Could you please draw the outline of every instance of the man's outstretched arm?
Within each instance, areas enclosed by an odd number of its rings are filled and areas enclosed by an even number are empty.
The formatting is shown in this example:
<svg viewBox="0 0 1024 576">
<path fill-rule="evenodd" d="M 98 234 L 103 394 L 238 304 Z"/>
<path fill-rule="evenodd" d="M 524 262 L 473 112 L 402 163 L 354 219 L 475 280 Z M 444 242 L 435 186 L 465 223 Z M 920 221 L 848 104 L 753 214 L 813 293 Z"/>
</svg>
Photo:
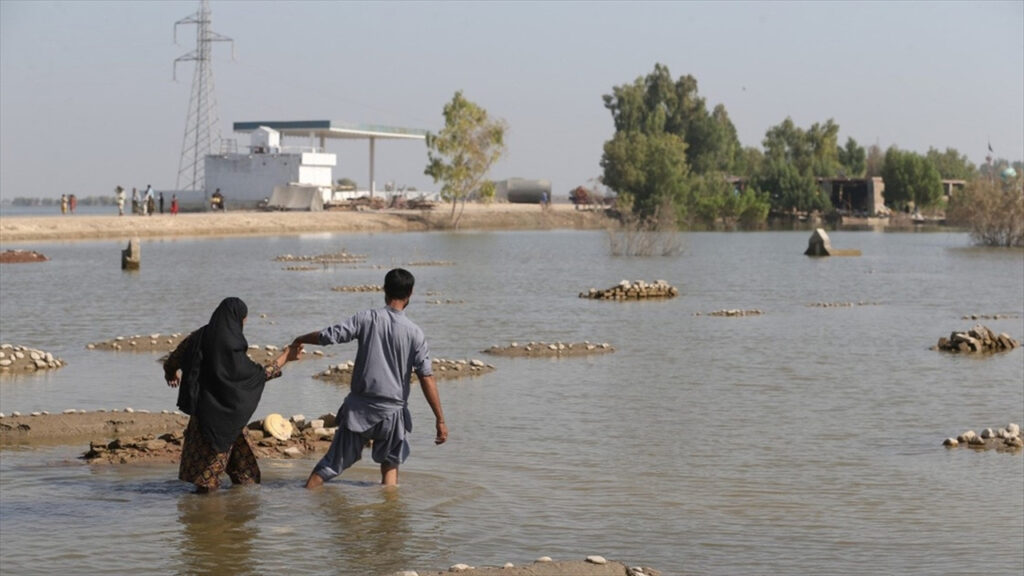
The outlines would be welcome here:
<svg viewBox="0 0 1024 576">
<path fill-rule="evenodd" d="M 302 344 L 320 345 L 320 331 L 315 331 L 296 337 L 292 343 L 293 347 L 296 347 Z"/>
</svg>

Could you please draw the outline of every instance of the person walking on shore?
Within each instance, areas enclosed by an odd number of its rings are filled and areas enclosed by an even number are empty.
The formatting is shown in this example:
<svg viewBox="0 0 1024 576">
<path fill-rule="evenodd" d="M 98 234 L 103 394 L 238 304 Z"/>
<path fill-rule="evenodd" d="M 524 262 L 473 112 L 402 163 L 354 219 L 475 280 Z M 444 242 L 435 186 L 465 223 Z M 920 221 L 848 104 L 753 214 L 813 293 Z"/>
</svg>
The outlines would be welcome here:
<svg viewBox="0 0 1024 576">
<path fill-rule="evenodd" d="M 115 189 L 116 195 L 116 201 L 118 206 L 119 216 L 123 216 L 124 212 L 125 198 L 125 193 L 124 188 L 118 185 Z"/>
<path fill-rule="evenodd" d="M 60 201 L 60 209 L 62 215 L 66 214 L 68 209 L 68 199 L 66 194 L 62 194 Z"/>
<path fill-rule="evenodd" d="M 151 185 L 147 185 L 147 188 L 145 193 L 144 198 L 143 214 L 151 216 L 155 210 L 155 199 L 154 192 Z"/>
<path fill-rule="evenodd" d="M 132 198 L 132 215 L 140 213 L 139 202 L 139 197 L 138 193 L 137 188 L 133 187 Z"/>
<path fill-rule="evenodd" d="M 73 215 L 77 207 L 77 198 L 75 194 L 70 194 L 68 198 L 69 212 Z"/>
<path fill-rule="evenodd" d="M 162 214 L 164 213 L 164 197 L 163 192 L 159 192 L 159 213 Z"/>
<path fill-rule="evenodd" d="M 411 415 L 408 409 L 411 373 L 416 372 L 424 395 L 435 417 L 436 445 L 447 441 L 448 432 L 435 379 L 432 372 L 428 346 L 422 330 L 405 315 L 413 290 L 415 280 L 412 274 L 400 267 L 386 273 L 384 285 L 386 307 L 360 312 L 339 324 L 295 338 L 291 348 L 300 348 L 304 344 L 324 346 L 358 340 L 358 348 L 351 378 L 350 391 L 339 410 L 337 430 L 328 452 L 315 466 L 306 483 L 306 488 L 316 488 L 340 474 L 360 459 L 366 440 L 373 440 L 372 459 L 380 465 L 382 485 L 397 486 L 399 465 L 405 462 L 409 454 L 407 435 L 412 431 Z"/>
<path fill-rule="evenodd" d="M 178 211 L 178 202 L 176 196 L 176 194 L 172 194 L 172 198 L 170 208 L 171 214 L 172 216 L 177 215 Z"/>
<path fill-rule="evenodd" d="M 261 478 L 256 458 L 243 432 L 259 402 L 267 380 L 279 377 L 286 363 L 297 359 L 300 348 L 288 347 L 271 363 L 262 367 L 247 356 L 248 342 L 242 332 L 248 308 L 240 298 L 228 297 L 219 304 L 207 324 L 186 337 L 170 355 L 164 364 L 165 379 L 169 387 L 179 388 L 178 407 L 191 416 L 186 428 L 179 469 L 179 479 L 193 483 L 200 494 L 219 489 L 221 473 L 227 472 L 233 484 L 259 483 Z"/>
</svg>

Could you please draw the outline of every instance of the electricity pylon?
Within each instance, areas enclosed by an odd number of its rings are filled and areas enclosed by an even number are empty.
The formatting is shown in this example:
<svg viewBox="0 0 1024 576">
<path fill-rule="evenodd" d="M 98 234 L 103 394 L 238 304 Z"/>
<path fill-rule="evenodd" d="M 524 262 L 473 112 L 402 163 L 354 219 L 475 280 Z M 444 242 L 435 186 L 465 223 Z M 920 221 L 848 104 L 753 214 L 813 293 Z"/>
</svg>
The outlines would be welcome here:
<svg viewBox="0 0 1024 576">
<path fill-rule="evenodd" d="M 196 24 L 196 46 L 194 50 L 175 59 L 172 77 L 176 82 L 176 67 L 179 62 L 195 61 L 191 94 L 178 170 L 176 186 L 177 190 L 200 190 L 204 188 L 205 166 L 205 156 L 213 151 L 214 140 L 221 141 L 212 67 L 212 42 L 232 42 L 232 58 L 234 58 L 234 45 L 232 39 L 210 30 L 211 14 L 208 0 L 200 0 L 200 7 L 197 12 L 176 22 L 174 26 L 175 44 L 178 25 Z"/>
</svg>

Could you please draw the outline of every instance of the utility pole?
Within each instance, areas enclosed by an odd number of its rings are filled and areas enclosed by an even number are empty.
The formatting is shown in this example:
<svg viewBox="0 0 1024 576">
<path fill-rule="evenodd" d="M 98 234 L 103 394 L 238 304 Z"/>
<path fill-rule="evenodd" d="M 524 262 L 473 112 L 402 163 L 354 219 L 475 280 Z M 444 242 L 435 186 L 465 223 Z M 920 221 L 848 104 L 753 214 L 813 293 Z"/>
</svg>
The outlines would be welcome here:
<svg viewBox="0 0 1024 576">
<path fill-rule="evenodd" d="M 172 77 L 176 82 L 176 67 L 179 62 L 195 62 L 191 94 L 177 176 L 176 190 L 204 190 L 205 156 L 213 151 L 214 140 L 221 141 L 212 67 L 212 42 L 232 42 L 232 59 L 234 59 L 234 45 L 232 39 L 210 30 L 211 14 L 208 0 L 200 0 L 200 6 L 197 12 L 176 22 L 174 26 L 174 38 L 177 45 L 177 30 L 179 25 L 196 24 L 196 45 L 194 50 L 175 59 Z"/>
</svg>

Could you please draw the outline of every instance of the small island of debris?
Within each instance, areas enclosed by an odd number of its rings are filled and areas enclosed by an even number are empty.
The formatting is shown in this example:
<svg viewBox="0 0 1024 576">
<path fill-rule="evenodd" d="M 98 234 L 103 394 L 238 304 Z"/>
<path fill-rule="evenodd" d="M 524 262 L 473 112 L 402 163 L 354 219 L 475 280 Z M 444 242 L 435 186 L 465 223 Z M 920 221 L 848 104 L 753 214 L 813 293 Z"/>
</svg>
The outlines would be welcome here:
<svg viewBox="0 0 1024 576">
<path fill-rule="evenodd" d="M 477 377 L 494 371 L 495 367 L 480 360 L 475 359 L 467 360 L 450 360 L 436 357 L 432 362 L 433 375 L 438 380 L 448 380 L 469 377 Z M 313 376 L 314 378 L 340 384 L 349 385 L 351 381 L 351 376 L 354 365 L 353 360 L 337 365 L 333 365 Z"/>
<path fill-rule="evenodd" d="M 530 342 L 524 345 L 514 342 L 504 347 L 495 345 L 481 352 L 493 355 L 509 357 L 557 357 L 580 356 L 614 352 L 614 348 L 609 343 L 592 343 L 585 341 L 580 343 L 566 343 L 558 342 L 554 343 L 536 342 Z"/>
<path fill-rule="evenodd" d="M 657 280 L 653 283 L 648 283 L 642 280 L 632 282 L 623 279 L 619 284 L 602 290 L 592 288 L 588 291 L 579 293 L 579 298 L 610 300 L 666 299 L 676 297 L 679 292 L 677 288 L 668 284 L 665 280 Z"/>
</svg>

